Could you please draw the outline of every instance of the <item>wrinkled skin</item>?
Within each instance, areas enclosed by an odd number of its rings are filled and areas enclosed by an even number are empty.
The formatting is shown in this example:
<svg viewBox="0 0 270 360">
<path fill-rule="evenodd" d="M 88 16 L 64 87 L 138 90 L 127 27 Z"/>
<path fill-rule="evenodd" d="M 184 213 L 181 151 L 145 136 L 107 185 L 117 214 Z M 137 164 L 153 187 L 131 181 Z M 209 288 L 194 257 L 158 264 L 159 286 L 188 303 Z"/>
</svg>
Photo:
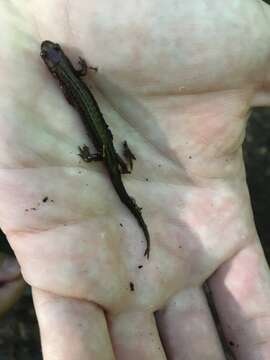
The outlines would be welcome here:
<svg viewBox="0 0 270 360">
<path fill-rule="evenodd" d="M 0 24 L 3 36 L 0 58 L 1 86 L 0 198 L 1 224 L 17 256 L 25 281 L 32 286 L 41 333 L 44 359 L 212 359 L 225 359 L 201 286 L 208 279 L 224 331 L 237 359 L 266 359 L 270 351 L 270 291 L 269 272 L 255 228 L 246 182 L 241 148 L 251 108 L 256 105 L 269 105 L 269 101 L 270 9 L 262 1 L 248 0 L 133 1 L 107 0 L 74 2 L 59 0 L 21 2 L 17 0 L 0 2 Z M 59 42 L 75 63 L 80 55 L 92 66 L 98 66 L 98 73 L 89 73 L 85 81 L 91 86 L 113 133 L 117 149 L 125 139 L 137 157 L 132 174 L 123 178 L 128 191 L 142 208 L 151 236 L 150 261 L 143 257 L 145 245 L 143 235 L 134 219 L 118 199 L 102 164 L 85 164 L 77 156 L 79 144 L 90 144 L 76 112 L 68 103 L 39 57 L 39 44 L 46 39 Z M 130 288 L 130 282 L 134 283 L 134 292 Z"/>
</svg>

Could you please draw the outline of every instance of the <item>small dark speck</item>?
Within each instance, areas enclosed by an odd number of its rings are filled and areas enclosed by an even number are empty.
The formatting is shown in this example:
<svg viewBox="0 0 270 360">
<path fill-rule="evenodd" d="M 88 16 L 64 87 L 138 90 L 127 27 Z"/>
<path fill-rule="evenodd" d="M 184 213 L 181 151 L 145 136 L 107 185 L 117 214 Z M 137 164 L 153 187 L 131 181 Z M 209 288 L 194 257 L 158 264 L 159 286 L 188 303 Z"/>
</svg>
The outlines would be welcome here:
<svg viewBox="0 0 270 360">
<path fill-rule="evenodd" d="M 161 167 L 161 164 L 158 164 L 158 167 Z"/>
<path fill-rule="evenodd" d="M 234 342 L 233 341 L 229 341 L 229 345 L 233 347 L 234 346 L 235 346 Z"/>
<path fill-rule="evenodd" d="M 32 207 L 31 210 L 38 210 L 34 207 Z"/>
<path fill-rule="evenodd" d="M 123 225 L 124 224 L 120 223 L 120 226 L 123 227 Z"/>
<path fill-rule="evenodd" d="M 181 249 L 183 247 L 179 245 L 179 249 Z"/>
<path fill-rule="evenodd" d="M 85 185 L 88 186 L 88 184 Z"/>
<path fill-rule="evenodd" d="M 83 172 L 79 171 L 78 170 L 78 174 L 81 174 Z"/>
<path fill-rule="evenodd" d="M 147 178 L 144 180 L 149 181 L 149 179 Z"/>
<path fill-rule="evenodd" d="M 192 156 L 191 155 L 187 158 L 192 159 Z"/>
<path fill-rule="evenodd" d="M 26 212 L 30 211 L 28 210 L 30 209 L 25 209 Z"/>
<path fill-rule="evenodd" d="M 42 200 L 44 203 L 47 202 L 48 198 L 48 196 L 44 197 Z"/>
<path fill-rule="evenodd" d="M 55 201 L 52 199 L 49 201 L 53 203 Z"/>
<path fill-rule="evenodd" d="M 135 290 L 134 285 L 134 283 L 132 282 L 129 283 L 130 287 L 130 291 L 134 292 L 133 291 Z"/>
<path fill-rule="evenodd" d="M 139 269 L 143 268 L 143 265 L 139 265 L 138 268 Z"/>
</svg>

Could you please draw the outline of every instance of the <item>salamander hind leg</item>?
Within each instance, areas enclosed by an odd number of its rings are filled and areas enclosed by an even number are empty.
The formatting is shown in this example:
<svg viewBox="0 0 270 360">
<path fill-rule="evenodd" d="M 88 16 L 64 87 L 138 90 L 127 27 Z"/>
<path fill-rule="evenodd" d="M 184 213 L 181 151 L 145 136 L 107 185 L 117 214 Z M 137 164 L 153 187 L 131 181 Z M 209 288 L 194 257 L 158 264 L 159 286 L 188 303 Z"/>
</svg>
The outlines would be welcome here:
<svg viewBox="0 0 270 360">
<path fill-rule="evenodd" d="M 119 171 L 120 169 L 121 174 L 129 174 L 130 172 L 127 165 L 123 159 L 121 158 L 119 154 L 116 154 L 117 160 L 119 167 Z"/>
<path fill-rule="evenodd" d="M 135 198 L 134 198 L 130 196 L 130 198 L 133 203 L 133 204 L 140 213 L 142 211 L 142 207 L 139 207 L 136 202 Z"/>
<path fill-rule="evenodd" d="M 135 156 L 130 149 L 127 143 L 127 141 L 124 141 L 123 144 L 123 154 L 126 159 L 127 160 L 129 165 L 130 171 L 132 171 L 133 167 L 133 160 L 136 160 L 136 157 Z"/>
<path fill-rule="evenodd" d="M 78 155 L 86 162 L 96 161 L 100 161 L 103 160 L 103 154 L 98 152 L 96 153 L 90 153 L 90 150 L 88 146 L 87 145 L 83 145 L 81 148 L 79 145 L 78 150 L 79 148 L 79 153 Z"/>
</svg>

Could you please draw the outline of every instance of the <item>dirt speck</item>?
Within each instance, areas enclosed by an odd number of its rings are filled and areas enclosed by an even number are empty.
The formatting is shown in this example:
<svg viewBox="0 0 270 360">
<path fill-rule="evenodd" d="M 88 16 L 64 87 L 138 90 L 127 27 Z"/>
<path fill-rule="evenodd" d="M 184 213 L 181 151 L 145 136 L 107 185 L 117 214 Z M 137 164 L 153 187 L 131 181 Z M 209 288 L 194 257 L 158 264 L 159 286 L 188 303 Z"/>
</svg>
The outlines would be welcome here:
<svg viewBox="0 0 270 360">
<path fill-rule="evenodd" d="M 134 283 L 132 282 L 129 283 L 130 287 L 130 291 L 133 291 L 131 292 L 135 291 Z"/>
</svg>

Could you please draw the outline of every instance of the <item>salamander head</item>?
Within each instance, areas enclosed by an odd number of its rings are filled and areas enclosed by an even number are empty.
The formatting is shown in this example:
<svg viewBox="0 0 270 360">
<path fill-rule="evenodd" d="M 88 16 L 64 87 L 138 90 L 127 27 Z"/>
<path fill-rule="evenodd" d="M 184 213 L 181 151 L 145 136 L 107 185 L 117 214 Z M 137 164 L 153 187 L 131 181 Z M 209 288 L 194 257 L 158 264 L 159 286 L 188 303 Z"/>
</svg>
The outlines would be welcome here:
<svg viewBox="0 0 270 360">
<path fill-rule="evenodd" d="M 46 40 L 41 43 L 41 50 L 40 55 L 43 60 L 47 66 L 48 66 L 49 70 L 53 72 L 58 63 L 63 59 L 64 55 L 59 44 L 51 42 L 52 41 Z"/>
</svg>

